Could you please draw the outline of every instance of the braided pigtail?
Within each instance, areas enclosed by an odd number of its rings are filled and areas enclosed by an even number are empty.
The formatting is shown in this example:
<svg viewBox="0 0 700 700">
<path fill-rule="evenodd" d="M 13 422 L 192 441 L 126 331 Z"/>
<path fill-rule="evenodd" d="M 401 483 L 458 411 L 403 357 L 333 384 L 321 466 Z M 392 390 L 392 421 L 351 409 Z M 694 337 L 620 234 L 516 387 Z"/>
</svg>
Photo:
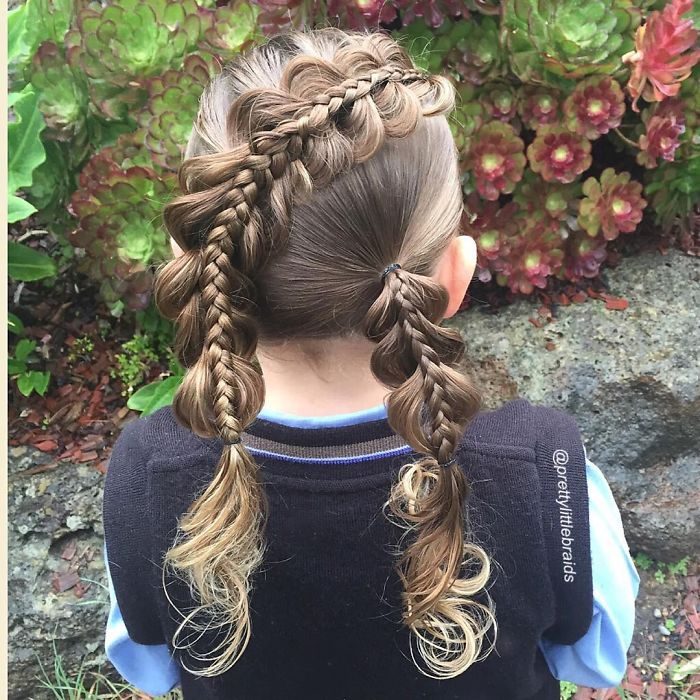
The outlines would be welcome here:
<svg viewBox="0 0 700 700">
<path fill-rule="evenodd" d="M 424 75 L 415 70 L 407 57 L 388 37 L 343 37 L 331 60 L 301 54 L 287 61 L 275 87 L 249 87 L 234 98 L 226 118 L 227 149 L 189 157 L 180 168 L 179 179 L 183 194 L 165 206 L 164 225 L 184 253 L 167 264 L 156 277 L 155 299 L 160 312 L 177 323 L 176 353 L 187 370 L 172 407 L 179 421 L 201 437 L 217 436 L 225 443 L 214 477 L 180 521 L 176 541 L 165 557 L 164 580 L 166 567 L 187 583 L 199 606 L 181 615 L 173 646 L 188 649 L 192 657 L 206 664 L 206 668 L 185 668 L 196 675 L 215 676 L 227 670 L 240 658 L 251 636 L 249 601 L 252 574 L 262 562 L 265 546 L 263 534 L 267 504 L 255 462 L 239 436 L 256 417 L 264 402 L 264 384 L 255 360 L 259 330 L 255 312 L 258 300 L 258 279 L 266 265 L 286 247 L 293 203 L 305 199 L 314 188 L 326 185 L 345 170 L 372 157 L 388 137 L 401 137 L 411 132 L 422 115 L 441 112 L 452 102 L 452 89 L 444 78 Z M 203 654 L 195 651 L 189 631 L 222 631 L 222 640 Z M 205 92 L 203 104 L 215 103 Z"/>
<path fill-rule="evenodd" d="M 465 348 L 458 331 L 437 326 L 444 315 L 448 301 L 446 290 L 432 279 L 400 268 L 388 271 L 381 294 L 367 314 L 366 336 L 378 343 L 372 358 L 372 371 L 385 384 L 394 388 L 387 401 L 390 424 L 424 458 L 403 466 L 387 503 L 393 520 L 417 535 L 402 554 L 397 568 L 404 584 L 405 624 L 416 634 L 420 654 L 433 678 L 453 678 L 492 650 L 480 655 L 485 634 L 496 622 L 490 598 L 485 590 L 487 605 L 472 599 L 485 588 L 491 574 L 488 554 L 477 544 L 466 541 L 466 500 L 469 490 L 464 470 L 455 460 L 455 451 L 470 419 L 480 408 L 480 395 L 457 367 Z"/>
</svg>

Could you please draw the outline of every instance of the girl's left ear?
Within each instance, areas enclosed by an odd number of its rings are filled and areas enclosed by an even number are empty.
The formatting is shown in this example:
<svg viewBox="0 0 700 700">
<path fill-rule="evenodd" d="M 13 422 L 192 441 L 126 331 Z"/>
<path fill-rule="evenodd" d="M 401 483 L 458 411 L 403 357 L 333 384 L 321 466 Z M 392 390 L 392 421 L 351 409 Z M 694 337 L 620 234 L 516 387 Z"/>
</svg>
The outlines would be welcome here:
<svg viewBox="0 0 700 700">
<path fill-rule="evenodd" d="M 477 257 L 477 249 L 475 240 L 469 235 L 459 235 L 452 240 L 441 259 L 434 275 L 435 279 L 447 289 L 449 297 L 445 318 L 453 316 L 459 310 L 475 270 Z"/>
</svg>

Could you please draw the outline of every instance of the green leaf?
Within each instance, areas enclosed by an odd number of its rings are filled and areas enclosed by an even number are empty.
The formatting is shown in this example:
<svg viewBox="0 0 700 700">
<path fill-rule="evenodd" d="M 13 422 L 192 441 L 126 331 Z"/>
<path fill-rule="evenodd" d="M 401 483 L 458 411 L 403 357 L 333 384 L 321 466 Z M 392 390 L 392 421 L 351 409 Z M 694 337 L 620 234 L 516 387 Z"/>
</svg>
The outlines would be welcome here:
<svg viewBox="0 0 700 700">
<path fill-rule="evenodd" d="M 18 281 L 33 281 L 57 275 L 57 267 L 55 262 L 45 254 L 13 241 L 8 241 L 8 273 L 11 278 Z"/>
<path fill-rule="evenodd" d="M 13 333 L 17 335 L 22 335 L 24 332 L 24 325 L 20 318 L 14 314 L 8 311 L 8 330 Z"/>
<path fill-rule="evenodd" d="M 50 378 L 50 372 L 30 371 L 20 375 L 17 379 L 17 387 L 24 396 L 29 396 L 34 391 L 43 396 L 47 389 Z"/>
<path fill-rule="evenodd" d="M 14 351 L 14 359 L 20 362 L 26 361 L 27 357 L 33 352 L 37 345 L 36 341 L 26 338 L 22 338 L 17 344 Z"/>
<path fill-rule="evenodd" d="M 8 47 L 8 61 L 11 62 L 15 60 L 25 58 L 29 55 L 30 49 L 27 39 L 27 6 L 24 4 L 9 12 L 7 17 Z"/>
<path fill-rule="evenodd" d="M 27 218 L 38 210 L 32 205 L 32 204 L 21 198 L 15 195 L 9 195 L 8 200 L 8 223 L 13 223 Z"/>
<path fill-rule="evenodd" d="M 48 141 L 45 145 L 47 159 L 34 171 L 32 185 L 26 192 L 27 198 L 39 212 L 43 221 L 49 220 L 53 225 L 58 217 L 57 209 L 63 209 L 65 203 L 74 187 L 74 174 L 64 154 L 64 146 L 54 141 Z"/>
<path fill-rule="evenodd" d="M 19 188 L 31 186 L 33 171 L 46 159 L 46 153 L 40 139 L 40 135 L 46 125 L 42 114 L 38 109 L 38 96 L 29 84 L 19 95 L 11 96 L 12 105 L 16 116 L 16 121 L 8 124 L 8 189 L 10 193 L 16 192 Z"/>
<path fill-rule="evenodd" d="M 26 371 L 27 367 L 25 362 L 19 361 L 15 358 L 10 357 L 8 360 L 8 375 L 13 376 L 24 373 Z"/>
<path fill-rule="evenodd" d="M 132 394 L 127 403 L 128 408 L 139 411 L 144 415 L 148 415 L 159 409 L 172 403 L 174 395 L 183 378 L 182 376 L 171 376 L 164 380 L 160 380 L 149 384 L 142 387 Z"/>
</svg>

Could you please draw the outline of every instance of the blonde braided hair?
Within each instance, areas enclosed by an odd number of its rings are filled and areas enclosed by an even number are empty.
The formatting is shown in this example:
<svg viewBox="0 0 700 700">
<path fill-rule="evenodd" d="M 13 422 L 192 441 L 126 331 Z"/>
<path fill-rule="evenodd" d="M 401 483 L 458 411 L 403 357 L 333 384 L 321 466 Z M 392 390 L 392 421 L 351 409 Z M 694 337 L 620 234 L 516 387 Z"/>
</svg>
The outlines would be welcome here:
<svg viewBox="0 0 700 700">
<path fill-rule="evenodd" d="M 482 589 L 489 576 L 488 558 L 481 548 L 464 542 L 466 477 L 455 464 L 441 472 L 438 464 L 451 458 L 468 421 L 478 407 L 478 395 L 454 366 L 461 356 L 459 337 L 437 326 L 446 304 L 446 292 L 427 276 L 408 272 L 411 255 L 406 239 L 394 241 L 405 254 L 407 269 L 392 273 L 377 298 L 378 277 L 355 273 L 356 305 L 343 311 L 343 302 L 328 295 L 334 311 L 302 323 L 284 296 L 291 265 L 298 277 L 300 257 L 294 250 L 308 235 L 323 235 L 322 222 L 306 225 L 322 198 L 336 196 L 344 182 L 366 175 L 418 138 L 439 140 L 440 155 L 425 154 L 426 162 L 445 171 L 441 158 L 452 164 L 445 212 L 437 213 L 433 245 L 415 253 L 415 271 L 430 272 L 425 258 L 443 248 L 455 232 L 461 211 L 454 151 L 444 152 L 446 121 L 433 128 L 425 118 L 447 114 L 453 105 L 454 90 L 446 79 L 417 71 L 402 48 L 386 35 L 351 33 L 328 29 L 279 37 L 226 65 L 205 92 L 179 177 L 182 194 L 166 206 L 163 221 L 183 253 L 158 271 L 154 298 L 161 313 L 177 322 L 176 351 L 187 372 L 172 404 L 179 421 L 201 436 L 218 436 L 225 445 L 213 479 L 181 519 L 175 544 L 165 555 L 166 567 L 187 582 L 198 606 L 182 618 L 172 644 L 210 665 L 190 672 L 213 677 L 234 665 L 250 641 L 249 580 L 264 558 L 267 503 L 254 460 L 240 442 L 240 434 L 254 421 L 264 402 L 264 382 L 254 359 L 259 335 L 284 337 L 295 334 L 324 337 L 364 331 L 378 345 L 371 366 L 378 378 L 394 389 L 388 402 L 391 425 L 425 458 L 404 468 L 387 504 L 404 521 L 419 524 L 417 540 L 407 549 L 399 569 L 405 585 L 406 624 L 419 636 L 421 653 L 431 669 L 443 677 L 462 672 L 475 660 L 485 628 L 467 610 L 487 609 L 467 598 Z M 222 642 L 202 655 L 180 639 L 188 629 L 223 629 Z M 472 579 L 458 578 L 465 553 L 483 564 Z M 330 242 L 312 249 L 317 257 L 334 247 Z M 345 199 L 356 196 L 359 187 L 345 184 Z M 352 276 L 365 261 L 344 268 L 342 274 Z M 420 418 L 423 405 L 430 417 L 427 433 Z M 338 288 L 337 261 L 327 273 Z M 378 240 L 376 255 L 387 255 Z M 364 307 L 365 319 L 353 317 Z M 297 297 L 304 302 L 303 284 Z"/>
</svg>

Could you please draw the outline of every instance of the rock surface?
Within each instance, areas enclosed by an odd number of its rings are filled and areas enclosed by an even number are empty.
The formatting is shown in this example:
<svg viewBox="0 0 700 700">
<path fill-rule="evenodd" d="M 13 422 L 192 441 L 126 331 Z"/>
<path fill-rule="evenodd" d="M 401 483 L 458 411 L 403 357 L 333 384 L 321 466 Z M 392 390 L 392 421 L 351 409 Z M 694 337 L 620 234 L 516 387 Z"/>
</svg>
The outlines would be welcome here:
<svg viewBox="0 0 700 700">
<path fill-rule="evenodd" d="M 486 405 L 495 406 L 520 394 L 535 402 L 564 408 L 576 416 L 590 457 L 604 472 L 620 506 L 630 547 L 669 562 L 700 551 L 700 416 L 698 348 L 700 344 L 700 261 L 673 251 L 666 256 L 650 251 L 623 260 L 620 266 L 603 274 L 611 293 L 629 299 L 627 311 L 607 311 L 601 301 L 556 308 L 554 321 L 538 329 L 527 320 L 537 314 L 538 304 L 526 299 L 493 315 L 473 309 L 459 316 L 454 323 L 463 330 L 474 371 L 484 388 Z M 102 474 L 90 466 L 65 463 L 46 472 L 26 475 L 21 472 L 48 462 L 50 458 L 30 448 L 9 449 L 9 585 L 10 699 L 42 700 L 54 697 L 36 678 L 41 674 L 38 657 L 51 677 L 54 645 L 73 677 L 82 660 L 84 670 L 93 670 L 105 663 L 103 647 L 108 598 L 102 555 L 103 530 L 101 522 Z M 550 340 L 555 349 L 545 349 Z"/>
<path fill-rule="evenodd" d="M 538 305 L 528 300 L 520 301 L 494 315 L 481 313 L 474 307 L 454 320 L 465 338 L 474 376 L 483 386 L 486 405 L 495 406 L 519 394 L 534 402 L 565 409 L 576 417 L 590 458 L 606 475 L 621 511 L 629 546 L 665 562 L 700 553 L 700 430 L 700 261 L 675 250 L 665 255 L 649 250 L 623 260 L 618 267 L 602 273 L 611 295 L 625 297 L 630 303 L 625 311 L 607 310 L 601 299 L 556 308 L 554 320 L 537 329 L 528 319 L 536 317 Z"/>
<path fill-rule="evenodd" d="M 32 448 L 11 447 L 9 451 L 8 478 L 8 513 L 9 693 L 10 700 L 43 700 L 56 696 L 40 683 L 44 677 L 39 660 L 50 680 L 56 682 L 53 667 L 55 653 L 61 655 L 64 667 L 73 679 L 84 656 L 83 670 L 94 670 L 106 661 L 103 651 L 105 624 L 108 612 L 108 594 L 102 554 L 103 535 L 101 514 L 103 475 L 93 467 L 66 463 L 46 472 L 27 475 L 20 473 L 51 461 L 48 456 Z"/>
</svg>

